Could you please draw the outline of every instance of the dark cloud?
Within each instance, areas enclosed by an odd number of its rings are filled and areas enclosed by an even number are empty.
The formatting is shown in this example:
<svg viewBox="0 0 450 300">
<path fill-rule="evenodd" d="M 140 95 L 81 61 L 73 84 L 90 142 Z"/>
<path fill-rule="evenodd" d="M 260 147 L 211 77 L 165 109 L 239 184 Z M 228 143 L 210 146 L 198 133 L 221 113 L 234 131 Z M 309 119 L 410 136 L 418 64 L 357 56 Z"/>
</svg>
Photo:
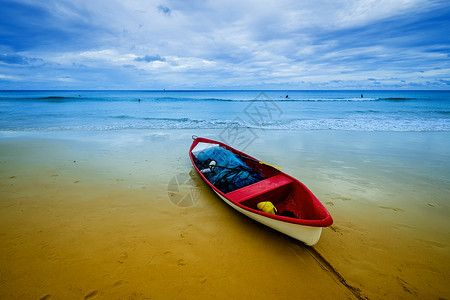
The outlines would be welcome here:
<svg viewBox="0 0 450 300">
<path fill-rule="evenodd" d="M 41 59 L 31 58 L 27 58 L 27 57 L 15 54 L 0 54 L 0 62 L 2 62 L 6 64 L 28 65 L 35 62 L 42 61 Z"/>
<path fill-rule="evenodd" d="M 61 10 L 53 9 L 44 3 L 29 1 L 14 1 L 6 0 L 0 2 L 0 47 L 3 46 L 14 51 L 27 51 L 31 49 L 44 49 L 50 52 L 54 49 L 60 50 L 69 49 L 84 49 L 89 48 L 98 41 L 100 43 L 98 36 L 106 34 L 105 29 L 96 25 L 91 12 L 84 8 L 79 8 L 69 2 L 59 2 L 58 6 Z"/>
<path fill-rule="evenodd" d="M 161 61 L 165 61 L 165 58 L 162 57 L 158 55 L 153 56 L 147 55 L 143 57 L 139 57 L 135 58 L 135 61 L 142 62 L 146 62 Z"/>
<path fill-rule="evenodd" d="M 450 80 L 449 80 L 440 79 L 436 81 L 439 83 L 447 86 L 450 86 Z"/>
<path fill-rule="evenodd" d="M 159 5 L 158 7 L 158 11 L 165 15 L 169 16 L 171 15 L 171 11 L 170 8 L 167 7 L 162 5 Z"/>
<path fill-rule="evenodd" d="M 423 46 L 424 52 L 444 53 L 448 52 L 450 40 L 450 36 L 447 32 L 450 18 L 450 6 L 444 5 L 413 14 L 401 14 L 359 26 L 333 30 L 319 30 L 310 36 L 314 43 L 318 44 L 332 41 L 334 46 L 325 50 L 328 51 L 346 51 L 349 49 L 355 49 L 376 46 L 382 46 L 392 51 L 391 53 L 379 53 L 385 56 L 396 57 L 396 50 L 401 49 L 410 49 Z M 354 60 L 363 61 L 370 59 L 375 58 L 376 63 L 379 63 L 379 57 L 373 57 L 370 55 L 353 58 Z"/>
</svg>

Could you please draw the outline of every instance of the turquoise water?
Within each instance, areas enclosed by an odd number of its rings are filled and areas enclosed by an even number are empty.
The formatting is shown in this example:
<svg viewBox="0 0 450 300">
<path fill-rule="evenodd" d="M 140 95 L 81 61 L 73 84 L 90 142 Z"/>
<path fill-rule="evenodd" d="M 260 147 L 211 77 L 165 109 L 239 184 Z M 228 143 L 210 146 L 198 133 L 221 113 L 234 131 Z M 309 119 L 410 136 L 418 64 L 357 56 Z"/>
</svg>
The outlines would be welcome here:
<svg viewBox="0 0 450 300">
<path fill-rule="evenodd" d="M 134 129 L 205 129 L 250 128 L 269 130 L 285 129 L 290 130 L 341 130 L 364 131 L 450 131 L 450 91 L 262 91 L 63 91 L 0 91 L 0 130 L 7 131 L 113 130 Z"/>
</svg>

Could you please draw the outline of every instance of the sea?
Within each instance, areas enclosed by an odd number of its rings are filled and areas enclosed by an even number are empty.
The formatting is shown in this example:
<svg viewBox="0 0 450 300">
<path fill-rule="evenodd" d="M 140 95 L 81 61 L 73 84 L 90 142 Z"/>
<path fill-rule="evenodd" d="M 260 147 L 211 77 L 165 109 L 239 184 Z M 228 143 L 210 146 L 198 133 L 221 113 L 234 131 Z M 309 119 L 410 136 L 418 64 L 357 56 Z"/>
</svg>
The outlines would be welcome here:
<svg viewBox="0 0 450 300">
<path fill-rule="evenodd" d="M 127 90 L 44 90 L 38 91 L 0 91 L 0 131 L 96 131 L 162 129 L 212 129 L 245 128 L 268 130 L 334 130 L 357 131 L 450 131 L 450 91 L 421 91 L 405 90 L 385 91 L 373 90 L 369 91 L 349 90 L 268 90 L 264 91 L 252 90 L 162 90 L 157 91 Z"/>
</svg>

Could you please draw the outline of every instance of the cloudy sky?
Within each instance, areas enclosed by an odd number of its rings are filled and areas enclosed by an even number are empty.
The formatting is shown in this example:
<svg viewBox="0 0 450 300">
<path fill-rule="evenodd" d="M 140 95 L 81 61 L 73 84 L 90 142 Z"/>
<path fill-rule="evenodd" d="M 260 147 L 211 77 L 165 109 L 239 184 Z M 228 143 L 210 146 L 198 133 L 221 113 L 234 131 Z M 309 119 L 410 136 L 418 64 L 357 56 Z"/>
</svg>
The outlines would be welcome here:
<svg viewBox="0 0 450 300">
<path fill-rule="evenodd" d="M 450 89 L 450 2 L 446 0 L 295 0 L 160 0 L 0 0 L 0 89 L 400 89 Z"/>
</svg>

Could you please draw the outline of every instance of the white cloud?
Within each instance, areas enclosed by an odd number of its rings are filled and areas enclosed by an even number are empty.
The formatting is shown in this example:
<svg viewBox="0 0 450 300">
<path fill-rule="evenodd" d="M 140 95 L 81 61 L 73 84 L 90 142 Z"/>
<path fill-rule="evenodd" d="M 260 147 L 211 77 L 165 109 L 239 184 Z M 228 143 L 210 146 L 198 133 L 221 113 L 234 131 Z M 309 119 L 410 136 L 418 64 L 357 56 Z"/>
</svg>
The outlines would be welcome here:
<svg viewBox="0 0 450 300">
<path fill-rule="evenodd" d="M 18 81 L 23 80 L 23 78 L 18 76 L 8 75 L 4 74 L 0 74 L 0 80 Z"/>
<path fill-rule="evenodd" d="M 365 0 L 359 1 L 353 0 L 355 1 L 345 1 L 338 11 L 336 13 L 336 25 L 340 27 L 345 27 L 360 26 L 395 16 L 404 14 L 416 8 L 419 4 L 426 3 L 426 1 L 416 0 L 398 0 L 394 1 L 390 0 Z"/>
</svg>

